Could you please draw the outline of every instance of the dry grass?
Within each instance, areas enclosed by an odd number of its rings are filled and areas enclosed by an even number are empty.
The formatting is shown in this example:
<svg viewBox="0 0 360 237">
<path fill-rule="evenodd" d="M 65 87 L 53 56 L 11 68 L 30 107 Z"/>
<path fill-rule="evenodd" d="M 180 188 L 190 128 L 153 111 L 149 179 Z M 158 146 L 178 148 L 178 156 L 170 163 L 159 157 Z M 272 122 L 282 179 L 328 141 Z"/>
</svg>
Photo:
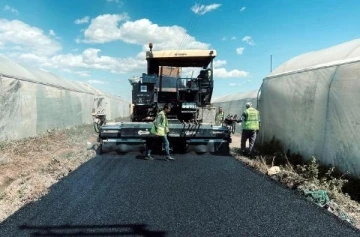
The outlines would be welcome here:
<svg viewBox="0 0 360 237">
<path fill-rule="evenodd" d="M 39 137 L 25 139 L 8 143 L 0 143 L 0 168 L 2 171 L 0 175 L 0 221 L 2 221 L 21 207 L 28 203 L 38 199 L 47 193 L 49 187 L 74 170 L 80 165 L 94 157 L 96 151 L 87 149 L 87 142 L 96 143 L 96 137 L 92 125 L 85 125 L 74 128 L 60 131 L 51 131 Z"/>
<path fill-rule="evenodd" d="M 288 188 L 299 191 L 299 195 L 304 195 L 305 190 L 315 192 L 323 190 L 327 193 L 330 200 L 324 207 L 329 211 L 342 219 L 347 221 L 360 230 L 360 203 L 352 199 L 349 194 L 344 192 L 344 187 L 349 181 L 345 178 L 346 174 L 339 174 L 333 167 L 324 167 L 319 164 L 313 156 L 307 163 L 302 162 L 302 158 L 297 154 L 291 155 L 279 152 L 281 145 L 277 142 L 272 140 L 272 144 L 268 144 L 262 149 L 261 155 L 256 156 L 251 159 L 240 155 L 239 148 L 235 146 L 232 147 L 232 153 L 235 158 L 245 164 L 264 174 L 268 174 L 269 169 L 276 166 L 280 168 L 280 172 L 270 177 L 288 187 Z M 359 184 L 358 181 L 353 181 L 352 190 L 348 184 L 347 191 L 357 194 L 359 186 L 354 184 Z"/>
</svg>

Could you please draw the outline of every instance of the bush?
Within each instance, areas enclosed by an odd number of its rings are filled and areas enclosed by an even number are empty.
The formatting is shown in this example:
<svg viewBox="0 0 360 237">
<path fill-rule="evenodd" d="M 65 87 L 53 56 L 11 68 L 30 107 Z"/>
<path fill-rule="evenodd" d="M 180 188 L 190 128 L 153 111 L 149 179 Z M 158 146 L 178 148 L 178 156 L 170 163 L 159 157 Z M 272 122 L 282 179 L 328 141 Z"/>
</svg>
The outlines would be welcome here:
<svg viewBox="0 0 360 237">
<path fill-rule="evenodd" d="M 292 153 L 288 149 L 285 154 L 283 147 L 280 141 L 273 137 L 271 141 L 262 145 L 259 149 L 262 162 L 270 166 L 280 166 L 285 170 L 297 173 L 300 180 L 301 176 L 302 181 L 299 180 L 299 184 L 304 182 L 308 183 L 312 183 L 319 188 L 326 189 L 329 193 L 330 197 L 334 198 L 340 194 L 348 195 L 353 199 L 360 202 L 360 191 L 358 187 L 360 186 L 360 180 L 349 176 L 347 173 L 344 174 L 331 165 L 320 164 L 316 159 L 317 158 L 313 156 L 306 162 L 300 153 Z"/>
<path fill-rule="evenodd" d="M 296 170 L 298 174 L 299 174 L 307 180 L 314 182 L 318 179 L 319 173 L 319 165 L 316 160 L 314 156 L 305 164 L 303 165 L 296 165 Z"/>
</svg>

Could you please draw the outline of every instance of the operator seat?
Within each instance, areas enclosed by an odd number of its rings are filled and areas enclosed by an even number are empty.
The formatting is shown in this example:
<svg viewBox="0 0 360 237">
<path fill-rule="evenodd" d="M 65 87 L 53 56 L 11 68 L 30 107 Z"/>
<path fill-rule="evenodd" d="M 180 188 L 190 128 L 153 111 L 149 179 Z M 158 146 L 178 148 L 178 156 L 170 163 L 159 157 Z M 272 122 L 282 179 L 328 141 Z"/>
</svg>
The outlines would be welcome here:
<svg viewBox="0 0 360 237">
<path fill-rule="evenodd" d="M 209 70 L 201 70 L 199 75 L 198 76 L 198 80 L 200 80 L 200 84 L 202 88 L 208 88 L 210 85 L 209 73 L 212 73 L 208 71 L 211 71 Z"/>
<path fill-rule="evenodd" d="M 212 91 L 212 83 L 210 80 L 211 70 L 209 69 L 204 69 L 206 70 L 201 70 L 199 75 L 198 78 L 200 86 L 200 93 L 201 103 L 209 104 L 210 102 L 210 98 Z"/>
</svg>

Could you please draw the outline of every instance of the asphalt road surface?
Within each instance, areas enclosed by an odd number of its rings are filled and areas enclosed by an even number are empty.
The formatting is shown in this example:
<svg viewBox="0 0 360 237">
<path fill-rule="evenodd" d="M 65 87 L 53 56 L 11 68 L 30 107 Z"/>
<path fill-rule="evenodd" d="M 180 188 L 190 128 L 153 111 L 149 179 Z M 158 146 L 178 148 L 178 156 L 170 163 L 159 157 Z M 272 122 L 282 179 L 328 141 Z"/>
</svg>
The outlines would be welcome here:
<svg viewBox="0 0 360 237">
<path fill-rule="evenodd" d="M 184 155 L 176 155 L 176 161 L 155 160 L 149 161 L 136 158 L 136 153 L 119 156 L 109 154 L 94 158 L 52 187 L 50 193 L 37 202 L 27 205 L 0 224 L 0 237 L 21 236 L 136 236 L 144 237 L 153 236 L 272 236 L 277 237 L 288 236 L 344 236 L 349 237 L 360 236 L 359 232 L 330 214 L 266 177 L 253 171 L 231 157 L 204 155 L 200 156 L 192 154 Z"/>
</svg>

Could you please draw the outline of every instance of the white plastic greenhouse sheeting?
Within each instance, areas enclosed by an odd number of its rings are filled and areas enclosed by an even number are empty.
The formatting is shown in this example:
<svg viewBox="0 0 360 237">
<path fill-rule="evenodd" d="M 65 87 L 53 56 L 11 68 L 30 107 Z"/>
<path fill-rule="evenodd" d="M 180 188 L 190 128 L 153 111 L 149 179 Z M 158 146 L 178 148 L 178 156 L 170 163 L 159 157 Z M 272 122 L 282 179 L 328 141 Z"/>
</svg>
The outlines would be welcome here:
<svg viewBox="0 0 360 237">
<path fill-rule="evenodd" d="M 302 55 L 290 60 L 279 67 L 263 81 L 259 106 L 262 117 L 262 127 L 259 134 L 262 143 L 268 142 L 274 137 L 279 140 L 285 148 L 295 153 L 299 152 L 307 159 L 313 156 L 322 163 L 332 165 L 344 172 L 348 171 L 355 176 L 360 177 L 360 57 L 360 38 L 346 43 L 323 50 Z"/>
<path fill-rule="evenodd" d="M 245 106 L 247 102 L 251 102 L 256 109 L 257 105 L 257 98 L 258 90 L 254 90 L 256 91 L 251 91 L 243 93 L 232 94 L 216 98 L 212 100 L 211 104 L 216 107 L 217 111 L 219 107 L 222 107 L 225 114 L 225 118 L 228 114 L 232 115 L 237 114 L 239 119 L 246 108 Z M 237 124 L 239 125 L 236 128 L 236 132 L 241 132 L 241 124 Z"/>
<path fill-rule="evenodd" d="M 0 141 L 11 140 L 15 140 L 39 135 L 49 130 L 67 128 L 84 124 L 89 124 L 93 122 L 92 113 L 92 109 L 104 108 L 108 119 L 112 119 L 129 116 L 129 102 L 123 100 L 119 97 L 106 94 L 91 87 L 85 83 L 70 81 L 40 70 L 31 69 L 20 65 L 4 57 L 0 56 Z M 96 99 L 99 97 L 103 98 L 101 103 L 97 103 Z"/>
</svg>

